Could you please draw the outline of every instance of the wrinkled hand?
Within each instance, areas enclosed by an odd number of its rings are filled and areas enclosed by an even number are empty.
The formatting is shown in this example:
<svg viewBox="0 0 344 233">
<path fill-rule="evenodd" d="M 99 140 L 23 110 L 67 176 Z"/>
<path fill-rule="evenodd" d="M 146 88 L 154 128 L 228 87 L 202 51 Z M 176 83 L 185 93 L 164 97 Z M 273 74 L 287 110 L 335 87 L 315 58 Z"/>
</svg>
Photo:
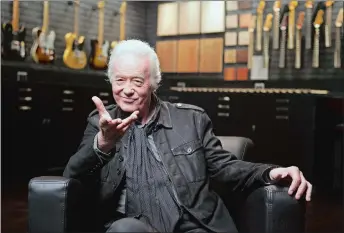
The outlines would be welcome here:
<svg viewBox="0 0 344 233">
<path fill-rule="evenodd" d="M 292 179 L 292 181 L 287 194 L 291 195 L 296 191 L 295 197 L 296 199 L 300 199 L 303 194 L 306 194 L 306 201 L 310 201 L 311 199 L 312 189 L 312 185 L 305 178 L 299 168 L 295 166 L 290 166 L 292 167 L 288 167 L 284 168 L 284 167 L 272 169 L 269 174 L 271 179 L 277 181 L 285 179 Z"/>
<path fill-rule="evenodd" d="M 131 123 L 135 121 L 138 117 L 139 111 L 134 111 L 131 115 L 124 119 L 116 118 L 118 119 L 112 119 L 110 115 L 105 108 L 102 101 L 97 97 L 93 95 L 92 99 L 99 113 L 99 126 L 100 130 L 98 134 L 98 144 L 99 148 L 105 152 L 107 152 L 111 150 L 117 140 L 120 139 L 129 127 Z"/>
</svg>

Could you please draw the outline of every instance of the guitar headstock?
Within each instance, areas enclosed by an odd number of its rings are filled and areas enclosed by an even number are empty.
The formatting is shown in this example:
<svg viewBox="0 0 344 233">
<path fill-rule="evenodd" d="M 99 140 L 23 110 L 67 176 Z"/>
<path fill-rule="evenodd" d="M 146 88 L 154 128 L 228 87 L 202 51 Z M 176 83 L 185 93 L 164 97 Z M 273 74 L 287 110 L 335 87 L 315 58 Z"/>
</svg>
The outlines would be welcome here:
<svg viewBox="0 0 344 233">
<path fill-rule="evenodd" d="M 285 13 L 283 16 L 280 27 L 281 30 L 286 30 L 288 23 L 288 13 Z"/>
<path fill-rule="evenodd" d="M 308 8 L 313 8 L 313 0 L 308 0 L 307 2 L 306 0 L 305 7 Z"/>
<path fill-rule="evenodd" d="M 257 8 L 257 14 L 262 14 L 264 10 L 265 6 L 265 1 L 261 0 L 259 3 L 258 7 Z"/>
<path fill-rule="evenodd" d="M 280 11 L 281 5 L 281 1 L 275 1 L 274 3 L 273 10 L 276 11 Z"/>
<path fill-rule="evenodd" d="M 263 29 L 265 30 L 263 31 L 270 31 L 272 24 L 272 20 L 273 16 L 270 12 L 266 17 L 266 18 Z"/>
<path fill-rule="evenodd" d="M 120 10 L 120 14 L 122 15 L 125 14 L 127 5 L 126 1 L 123 1 L 121 4 Z"/>
<path fill-rule="evenodd" d="M 319 26 L 323 23 L 323 19 L 324 11 L 320 9 L 317 13 L 314 23 L 315 28 L 316 27 L 321 27 Z"/>
<path fill-rule="evenodd" d="M 103 9 L 105 6 L 105 1 L 101 0 L 98 2 L 98 9 Z"/>
<path fill-rule="evenodd" d="M 302 29 L 304 21 L 305 16 L 305 12 L 301 11 L 303 12 L 299 12 L 298 18 L 297 21 L 297 26 L 296 26 L 298 30 Z"/>
<path fill-rule="evenodd" d="M 334 1 L 326 1 L 325 6 L 327 7 L 331 7 L 334 3 Z"/>
<path fill-rule="evenodd" d="M 341 8 L 338 13 L 337 18 L 335 23 L 336 27 L 341 27 L 343 23 L 343 8 Z"/>
<path fill-rule="evenodd" d="M 80 4 L 80 0 L 74 0 L 74 4 L 75 6 L 79 6 Z"/>
<path fill-rule="evenodd" d="M 288 7 L 289 5 L 289 9 L 290 11 L 295 10 L 296 6 L 297 8 L 298 2 L 296 1 L 290 1 Z"/>
</svg>

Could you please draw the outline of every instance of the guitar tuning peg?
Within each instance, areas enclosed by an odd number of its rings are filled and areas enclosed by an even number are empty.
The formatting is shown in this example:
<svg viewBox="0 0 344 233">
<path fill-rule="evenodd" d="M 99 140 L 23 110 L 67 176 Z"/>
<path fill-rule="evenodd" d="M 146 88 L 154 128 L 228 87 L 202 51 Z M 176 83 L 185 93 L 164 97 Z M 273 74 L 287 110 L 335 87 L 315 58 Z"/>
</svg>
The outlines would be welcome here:
<svg viewBox="0 0 344 233">
<path fill-rule="evenodd" d="M 67 5 L 70 6 L 72 6 L 73 5 L 73 1 L 67 1 Z"/>
<path fill-rule="evenodd" d="M 113 16 L 117 16 L 119 13 L 119 11 L 115 10 L 113 12 Z"/>
</svg>

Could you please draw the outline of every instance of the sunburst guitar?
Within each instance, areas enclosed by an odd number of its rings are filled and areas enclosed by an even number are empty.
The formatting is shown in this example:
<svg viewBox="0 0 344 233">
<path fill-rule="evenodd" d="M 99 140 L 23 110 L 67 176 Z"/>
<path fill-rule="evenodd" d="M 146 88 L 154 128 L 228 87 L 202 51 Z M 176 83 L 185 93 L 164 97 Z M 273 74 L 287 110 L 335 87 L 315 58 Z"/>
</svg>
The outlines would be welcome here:
<svg viewBox="0 0 344 233">
<path fill-rule="evenodd" d="M 65 35 L 65 39 L 66 47 L 64 51 L 63 57 L 63 61 L 66 66 L 72 69 L 82 69 L 86 67 L 87 63 L 87 58 L 86 54 L 84 50 L 85 37 L 83 36 L 79 36 L 78 33 L 78 20 L 79 4 L 79 0 L 75 0 L 77 1 L 74 1 L 74 32 L 70 32 Z"/>
</svg>

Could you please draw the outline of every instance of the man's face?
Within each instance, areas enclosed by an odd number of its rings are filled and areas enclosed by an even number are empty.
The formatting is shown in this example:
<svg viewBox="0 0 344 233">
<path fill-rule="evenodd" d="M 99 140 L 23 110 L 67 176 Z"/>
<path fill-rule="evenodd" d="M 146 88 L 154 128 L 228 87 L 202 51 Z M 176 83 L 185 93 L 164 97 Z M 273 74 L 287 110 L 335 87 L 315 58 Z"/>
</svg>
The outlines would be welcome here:
<svg viewBox="0 0 344 233">
<path fill-rule="evenodd" d="M 117 104 L 123 111 L 128 112 L 133 112 L 138 110 L 142 113 L 149 108 L 150 101 L 152 92 L 150 79 L 149 66 L 149 60 L 131 55 L 125 55 L 118 59 L 115 63 L 112 68 L 115 75 L 112 82 L 112 89 L 114 98 Z"/>
</svg>

